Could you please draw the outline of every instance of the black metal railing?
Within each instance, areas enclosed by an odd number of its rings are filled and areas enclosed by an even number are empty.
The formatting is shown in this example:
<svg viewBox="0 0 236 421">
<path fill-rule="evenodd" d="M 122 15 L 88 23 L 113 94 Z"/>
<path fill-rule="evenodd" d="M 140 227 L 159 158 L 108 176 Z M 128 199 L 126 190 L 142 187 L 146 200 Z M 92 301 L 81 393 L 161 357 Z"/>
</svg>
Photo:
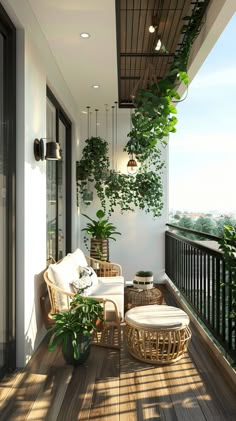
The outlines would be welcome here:
<svg viewBox="0 0 236 421">
<path fill-rule="evenodd" d="M 185 299 L 212 334 L 232 359 L 236 363 L 236 347 L 235 322 L 230 316 L 232 309 L 232 291 L 228 284 L 230 281 L 230 274 L 225 265 L 222 254 L 217 248 L 219 237 L 210 235 L 193 230 L 182 228 L 171 224 L 167 224 L 173 231 L 166 231 L 165 244 L 165 261 L 166 273 L 171 280 L 181 293 Z M 192 240 L 175 233 L 179 232 L 197 235 L 203 240 L 210 240 L 214 242 L 213 247 L 209 247 L 209 243 L 204 244 L 204 241 Z"/>
</svg>

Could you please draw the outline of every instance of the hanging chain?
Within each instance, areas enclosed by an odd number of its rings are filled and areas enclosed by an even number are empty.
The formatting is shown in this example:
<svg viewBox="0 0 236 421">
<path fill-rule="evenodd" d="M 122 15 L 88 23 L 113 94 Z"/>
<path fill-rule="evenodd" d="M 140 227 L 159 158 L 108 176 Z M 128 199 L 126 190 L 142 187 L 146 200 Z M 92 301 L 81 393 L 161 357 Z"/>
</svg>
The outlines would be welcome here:
<svg viewBox="0 0 236 421">
<path fill-rule="evenodd" d="M 96 134 L 96 138 L 97 136 L 97 130 L 98 124 L 97 117 L 98 109 L 95 109 L 96 115 L 96 119 L 95 117 L 96 123 L 96 129 L 95 127 Z"/>
<path fill-rule="evenodd" d="M 112 108 L 112 168 L 114 171 L 114 110 L 115 106 L 110 107 Z"/>
<path fill-rule="evenodd" d="M 117 142 L 118 141 L 117 134 L 117 125 L 118 121 L 117 119 L 118 113 L 117 115 L 118 109 L 118 103 L 119 102 L 115 101 L 115 112 L 116 110 L 115 115 L 115 169 L 117 172 L 117 155 L 118 151 Z"/>
<path fill-rule="evenodd" d="M 90 138 L 90 110 L 89 112 L 90 106 L 85 107 L 87 108 L 87 125 L 88 139 Z"/>
</svg>

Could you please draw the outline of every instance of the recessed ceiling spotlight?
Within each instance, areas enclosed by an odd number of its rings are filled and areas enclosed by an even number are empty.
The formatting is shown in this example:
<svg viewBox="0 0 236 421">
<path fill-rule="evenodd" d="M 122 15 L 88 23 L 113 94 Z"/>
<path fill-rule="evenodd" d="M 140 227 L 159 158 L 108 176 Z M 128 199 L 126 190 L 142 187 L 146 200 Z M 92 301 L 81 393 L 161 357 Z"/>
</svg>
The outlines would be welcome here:
<svg viewBox="0 0 236 421">
<path fill-rule="evenodd" d="M 91 86 L 95 89 L 101 88 L 100 87 L 100 85 L 96 84 L 95 84 Z"/>
<path fill-rule="evenodd" d="M 84 110 L 80 112 L 83 114 L 87 114 L 87 111 Z"/>
<path fill-rule="evenodd" d="M 89 33 L 83 32 L 84 33 L 80 33 L 80 37 L 84 39 L 86 39 L 90 38 L 91 35 Z"/>
</svg>

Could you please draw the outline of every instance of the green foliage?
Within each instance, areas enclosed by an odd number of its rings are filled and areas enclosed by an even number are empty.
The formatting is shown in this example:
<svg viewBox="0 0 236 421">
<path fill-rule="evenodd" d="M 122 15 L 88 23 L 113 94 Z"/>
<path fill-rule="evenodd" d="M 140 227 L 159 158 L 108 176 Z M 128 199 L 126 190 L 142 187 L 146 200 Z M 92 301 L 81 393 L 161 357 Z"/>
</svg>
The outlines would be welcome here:
<svg viewBox="0 0 236 421">
<path fill-rule="evenodd" d="M 51 327 L 49 331 L 52 332 L 48 347 L 49 351 L 53 351 L 61 343 L 65 352 L 66 352 L 68 342 L 70 341 L 72 345 L 74 358 L 78 360 L 80 356 L 77 344 L 78 342 L 78 338 L 82 335 L 91 335 L 92 331 L 97 329 L 96 321 L 104 321 L 103 308 L 99 301 L 89 297 L 83 297 L 77 293 L 71 302 L 69 311 L 62 312 L 52 315 L 53 319 L 55 320 L 55 324 Z"/>
<path fill-rule="evenodd" d="M 236 320 L 236 227 L 234 226 L 224 225 L 224 234 L 223 239 L 219 240 L 219 249 L 223 252 L 223 256 L 225 261 L 226 268 L 228 269 L 230 275 L 229 277 L 229 281 L 224 284 L 228 285 L 230 289 L 231 287 L 232 293 L 232 309 L 230 317 Z"/>
<path fill-rule="evenodd" d="M 87 215 L 83 214 L 81 214 L 92 222 L 88 223 L 86 227 L 81 230 L 84 231 L 93 238 L 106 239 L 111 239 L 115 241 L 117 240 L 112 236 L 117 235 L 121 235 L 121 233 L 116 231 L 116 227 L 111 223 L 109 221 L 105 216 L 105 212 L 102 210 L 98 210 L 96 214 L 98 220 L 95 220 L 91 218 Z"/>
<path fill-rule="evenodd" d="M 153 276 L 153 272 L 151 271 L 145 271 L 139 270 L 141 271 L 136 272 L 136 276 L 143 277 L 149 277 Z"/>
</svg>

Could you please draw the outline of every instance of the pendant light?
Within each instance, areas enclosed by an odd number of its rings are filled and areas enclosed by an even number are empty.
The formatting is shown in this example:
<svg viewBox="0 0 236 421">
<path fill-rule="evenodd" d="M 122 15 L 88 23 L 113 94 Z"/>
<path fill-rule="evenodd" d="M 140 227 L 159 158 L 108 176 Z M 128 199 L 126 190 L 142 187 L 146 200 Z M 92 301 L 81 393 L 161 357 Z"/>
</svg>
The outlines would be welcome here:
<svg viewBox="0 0 236 421">
<path fill-rule="evenodd" d="M 132 176 L 136 174 L 138 169 L 137 161 L 134 159 L 133 154 L 132 154 L 127 164 L 127 170 L 128 174 Z M 130 132 L 132 129 L 132 112 L 130 108 Z"/>
<path fill-rule="evenodd" d="M 114 108 L 116 107 L 112 106 L 111 109 L 112 107 L 112 170 L 116 169 L 114 167 Z"/>
<path fill-rule="evenodd" d="M 87 185 L 85 190 L 84 191 L 82 197 L 82 201 L 83 199 L 84 204 L 88 205 L 92 203 L 93 199 L 93 193 L 89 188 L 89 183 L 87 180 Z M 88 140 L 90 137 L 90 108 L 91 107 L 87 106 L 87 122 Z"/>
<path fill-rule="evenodd" d="M 133 157 L 133 155 L 132 155 L 127 164 L 127 171 L 129 175 L 135 175 L 137 172 L 137 163 L 135 159 Z"/>
</svg>

